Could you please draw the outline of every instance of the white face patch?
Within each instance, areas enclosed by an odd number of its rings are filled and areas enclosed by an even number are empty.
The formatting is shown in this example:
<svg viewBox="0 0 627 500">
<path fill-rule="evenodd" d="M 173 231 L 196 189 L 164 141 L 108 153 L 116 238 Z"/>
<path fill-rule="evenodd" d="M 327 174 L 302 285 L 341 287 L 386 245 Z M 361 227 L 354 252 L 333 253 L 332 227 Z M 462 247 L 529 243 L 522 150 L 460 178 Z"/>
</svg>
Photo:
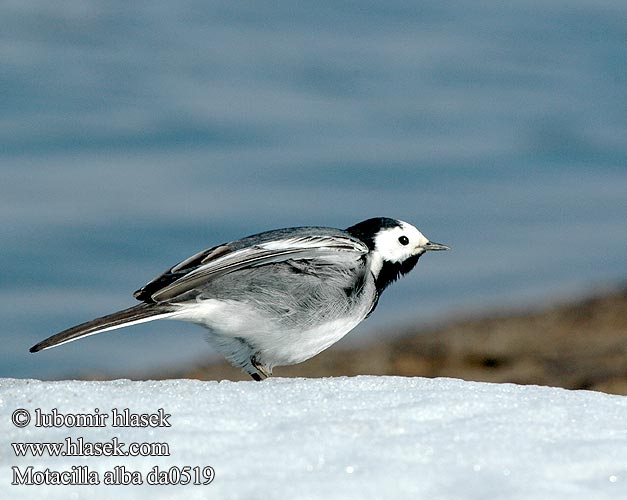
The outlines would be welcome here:
<svg viewBox="0 0 627 500">
<path fill-rule="evenodd" d="M 410 257 L 425 252 L 424 247 L 429 241 L 419 230 L 410 224 L 399 220 L 400 227 L 396 227 L 382 230 L 374 239 L 375 246 L 375 250 L 380 256 L 382 260 L 394 263 L 402 262 Z"/>
</svg>

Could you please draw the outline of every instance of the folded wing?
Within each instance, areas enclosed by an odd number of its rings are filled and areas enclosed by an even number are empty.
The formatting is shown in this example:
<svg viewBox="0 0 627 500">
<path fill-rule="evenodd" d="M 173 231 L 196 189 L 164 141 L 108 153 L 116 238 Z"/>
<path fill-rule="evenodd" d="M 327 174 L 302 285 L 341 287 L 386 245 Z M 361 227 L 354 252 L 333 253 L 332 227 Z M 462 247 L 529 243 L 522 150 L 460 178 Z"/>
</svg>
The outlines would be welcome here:
<svg viewBox="0 0 627 500">
<path fill-rule="evenodd" d="M 368 252 L 367 246 L 359 240 L 339 231 L 327 235 L 323 230 L 318 234 L 310 228 L 303 228 L 300 234 L 284 235 L 279 238 L 263 238 L 251 241 L 247 245 L 242 247 L 243 240 L 214 247 L 192 256 L 153 280 L 134 294 L 138 299 L 157 303 L 170 300 L 207 282 L 229 273 L 245 268 L 259 266 L 289 260 L 316 260 L 321 262 L 338 263 L 343 260 L 352 261 L 359 259 Z"/>
</svg>

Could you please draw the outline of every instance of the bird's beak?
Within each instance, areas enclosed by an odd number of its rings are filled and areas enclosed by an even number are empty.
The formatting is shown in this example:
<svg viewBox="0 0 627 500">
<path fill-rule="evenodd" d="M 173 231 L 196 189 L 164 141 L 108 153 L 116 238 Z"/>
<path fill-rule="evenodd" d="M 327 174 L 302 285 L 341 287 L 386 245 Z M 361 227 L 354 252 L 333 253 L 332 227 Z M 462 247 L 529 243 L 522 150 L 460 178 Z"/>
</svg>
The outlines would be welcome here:
<svg viewBox="0 0 627 500">
<path fill-rule="evenodd" d="M 435 251 L 450 250 L 450 247 L 447 246 L 439 243 L 432 242 L 428 241 L 423 247 L 425 251 Z"/>
</svg>

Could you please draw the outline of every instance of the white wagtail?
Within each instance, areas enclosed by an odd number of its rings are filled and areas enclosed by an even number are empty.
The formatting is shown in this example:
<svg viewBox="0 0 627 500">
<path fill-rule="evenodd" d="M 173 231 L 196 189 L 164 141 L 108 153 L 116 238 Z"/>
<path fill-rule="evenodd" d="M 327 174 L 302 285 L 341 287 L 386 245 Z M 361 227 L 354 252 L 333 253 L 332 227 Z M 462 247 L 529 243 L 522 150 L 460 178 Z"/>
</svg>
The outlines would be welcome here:
<svg viewBox="0 0 627 500">
<path fill-rule="evenodd" d="M 413 269 L 421 256 L 429 250 L 448 250 L 447 246 L 431 242 L 415 227 L 405 222 L 389 218 L 372 218 L 343 230 L 323 227 L 299 227 L 274 230 L 250 236 L 204 250 L 175 265 L 134 293 L 140 304 L 65 330 L 33 346 L 30 351 L 35 352 L 98 333 L 158 319 L 174 319 L 197 323 L 209 329 L 211 342 L 234 365 L 241 368 L 258 381 L 270 375 L 273 367 L 303 362 L 335 343 L 373 312 L 383 291 L 393 282 Z"/>
</svg>

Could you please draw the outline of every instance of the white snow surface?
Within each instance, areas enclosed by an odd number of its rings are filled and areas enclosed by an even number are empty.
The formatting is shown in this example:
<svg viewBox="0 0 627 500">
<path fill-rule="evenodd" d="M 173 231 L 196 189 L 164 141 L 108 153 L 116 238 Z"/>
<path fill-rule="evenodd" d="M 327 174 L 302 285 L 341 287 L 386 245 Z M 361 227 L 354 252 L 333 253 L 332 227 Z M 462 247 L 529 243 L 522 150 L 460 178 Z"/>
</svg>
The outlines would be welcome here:
<svg viewBox="0 0 627 500">
<path fill-rule="evenodd" d="M 627 498 L 627 397 L 543 387 L 468 382 L 454 379 L 437 379 L 361 376 L 352 378 L 301 379 L 269 379 L 263 382 L 203 382 L 191 380 L 90 382 L 86 381 L 41 382 L 36 380 L 0 379 L 0 497 L 4 499 L 103 499 L 116 498 L 187 499 L 214 498 L 227 499 L 272 498 L 313 499 L 388 498 L 467 499 L 570 499 Z M 91 442 L 110 441 L 115 435 L 122 442 L 168 442 L 170 457 L 16 457 L 10 442 L 57 442 L 81 436 Z M 106 471 L 118 465 L 141 472 L 144 484 L 136 486 L 11 485 L 14 466 L 36 470 L 70 470 L 73 465 L 85 465 L 98 473 L 101 484 Z M 47 414 L 55 407 L 61 413 L 110 413 L 115 409 L 129 408 L 132 413 L 154 413 L 160 408 L 170 415 L 168 428 L 111 427 L 87 428 L 47 428 L 34 426 L 36 408 Z M 147 473 L 156 465 L 164 471 L 174 467 L 212 465 L 216 477 L 210 485 L 158 486 L 145 484 Z M 14 410 L 26 408 L 34 419 L 23 429 L 11 424 Z"/>
</svg>

